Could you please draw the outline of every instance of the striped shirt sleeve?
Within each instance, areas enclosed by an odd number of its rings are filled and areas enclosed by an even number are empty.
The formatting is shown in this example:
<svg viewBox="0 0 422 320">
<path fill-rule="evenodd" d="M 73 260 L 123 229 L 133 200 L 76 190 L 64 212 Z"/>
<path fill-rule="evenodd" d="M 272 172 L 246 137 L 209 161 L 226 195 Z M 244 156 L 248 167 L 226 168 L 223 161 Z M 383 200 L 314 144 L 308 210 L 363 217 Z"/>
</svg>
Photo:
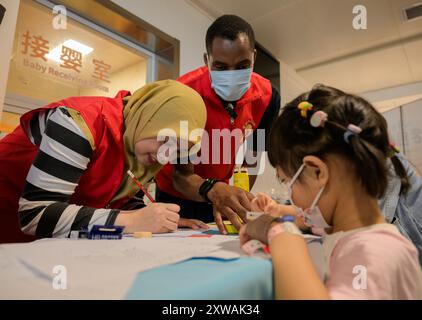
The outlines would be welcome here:
<svg viewBox="0 0 422 320">
<path fill-rule="evenodd" d="M 97 209 L 67 203 L 75 190 L 82 175 L 87 168 L 93 153 L 93 148 L 85 134 L 74 120 L 66 107 L 59 107 L 48 111 L 42 112 L 31 120 L 27 133 L 32 143 L 39 146 L 39 150 L 29 170 L 23 192 L 19 201 L 19 217 L 21 229 L 24 233 L 41 237 L 68 237 L 71 231 L 83 228 L 91 228 L 94 224 L 105 225 L 113 225 L 119 210 L 107 209 Z"/>
</svg>

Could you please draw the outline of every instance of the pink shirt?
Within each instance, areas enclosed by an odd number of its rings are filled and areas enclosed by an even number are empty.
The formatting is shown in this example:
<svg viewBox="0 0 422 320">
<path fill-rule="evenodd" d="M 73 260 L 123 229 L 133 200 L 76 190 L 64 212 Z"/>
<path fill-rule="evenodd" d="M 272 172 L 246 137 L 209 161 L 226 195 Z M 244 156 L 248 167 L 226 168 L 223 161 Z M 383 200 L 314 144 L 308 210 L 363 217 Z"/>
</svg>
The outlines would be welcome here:
<svg viewBox="0 0 422 320">
<path fill-rule="evenodd" d="M 402 235 L 394 225 L 388 224 L 379 224 L 346 232 L 338 232 L 324 237 L 323 248 L 327 266 L 326 275 L 326 285 L 332 299 L 378 299 L 382 300 L 393 299 L 422 299 L 422 274 L 418 259 L 418 253 L 414 245 Z"/>
</svg>

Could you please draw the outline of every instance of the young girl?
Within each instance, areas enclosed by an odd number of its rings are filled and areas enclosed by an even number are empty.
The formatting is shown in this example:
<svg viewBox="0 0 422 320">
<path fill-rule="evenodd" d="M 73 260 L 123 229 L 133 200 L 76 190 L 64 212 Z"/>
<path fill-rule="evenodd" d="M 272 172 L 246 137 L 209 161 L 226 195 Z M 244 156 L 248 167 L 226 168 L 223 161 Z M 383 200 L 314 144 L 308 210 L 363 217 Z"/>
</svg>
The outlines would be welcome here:
<svg viewBox="0 0 422 320">
<path fill-rule="evenodd" d="M 302 95 L 287 105 L 280 116 L 275 122 L 269 136 L 269 160 L 276 169 L 279 179 L 287 187 L 296 216 L 315 233 L 323 236 L 323 251 L 326 262 L 325 279 L 321 280 L 310 258 L 306 243 L 299 230 L 292 222 L 293 216 L 276 217 L 286 207 L 280 206 L 263 197 L 258 197 L 254 204 L 272 214 L 265 214 L 243 226 L 240 233 L 241 245 L 253 238 L 269 244 L 273 263 L 276 298 L 281 299 L 422 299 L 422 279 L 417 250 L 406 238 L 402 236 L 394 225 L 386 223 L 376 200 L 383 195 L 387 187 L 388 171 L 387 158 L 394 156 L 393 147 L 389 144 L 386 120 L 364 99 L 319 84 L 310 92 Z M 398 172 L 404 172 L 398 163 L 393 161 Z"/>
</svg>

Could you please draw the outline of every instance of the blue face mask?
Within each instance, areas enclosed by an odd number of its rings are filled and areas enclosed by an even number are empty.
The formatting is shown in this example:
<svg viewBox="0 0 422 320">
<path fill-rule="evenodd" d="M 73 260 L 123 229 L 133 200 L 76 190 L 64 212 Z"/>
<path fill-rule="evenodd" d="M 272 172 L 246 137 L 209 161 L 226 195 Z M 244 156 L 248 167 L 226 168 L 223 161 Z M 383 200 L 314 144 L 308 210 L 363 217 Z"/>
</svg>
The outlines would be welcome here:
<svg viewBox="0 0 422 320">
<path fill-rule="evenodd" d="M 244 69 L 240 70 L 218 71 L 212 71 L 209 67 L 211 79 L 211 86 L 219 97 L 226 101 L 236 101 L 240 99 L 247 91 L 250 87 L 250 81 L 253 69 L 253 68 Z"/>
</svg>

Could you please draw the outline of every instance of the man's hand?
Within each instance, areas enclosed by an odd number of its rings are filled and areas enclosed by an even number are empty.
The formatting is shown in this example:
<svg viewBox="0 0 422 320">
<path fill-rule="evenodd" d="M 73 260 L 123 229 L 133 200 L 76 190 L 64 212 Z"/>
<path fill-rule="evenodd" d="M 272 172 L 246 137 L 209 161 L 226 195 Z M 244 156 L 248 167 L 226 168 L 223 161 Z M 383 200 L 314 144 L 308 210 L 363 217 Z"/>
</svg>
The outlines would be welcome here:
<svg viewBox="0 0 422 320">
<path fill-rule="evenodd" d="M 239 216 L 244 221 L 246 221 L 246 212 L 251 210 L 251 201 L 254 197 L 251 193 L 247 192 L 240 188 L 230 186 L 222 182 L 217 182 L 209 192 L 207 196 L 213 204 L 214 211 L 213 212 L 215 221 L 220 233 L 227 234 L 227 231 L 223 223 L 222 215 L 229 219 L 233 225 L 239 231 L 243 223 L 239 220 Z"/>
<path fill-rule="evenodd" d="M 202 229 L 209 229 L 209 226 L 203 222 L 199 220 L 195 219 L 191 219 L 181 218 L 179 220 L 178 226 L 181 227 L 190 228 L 195 230 Z"/>
</svg>

